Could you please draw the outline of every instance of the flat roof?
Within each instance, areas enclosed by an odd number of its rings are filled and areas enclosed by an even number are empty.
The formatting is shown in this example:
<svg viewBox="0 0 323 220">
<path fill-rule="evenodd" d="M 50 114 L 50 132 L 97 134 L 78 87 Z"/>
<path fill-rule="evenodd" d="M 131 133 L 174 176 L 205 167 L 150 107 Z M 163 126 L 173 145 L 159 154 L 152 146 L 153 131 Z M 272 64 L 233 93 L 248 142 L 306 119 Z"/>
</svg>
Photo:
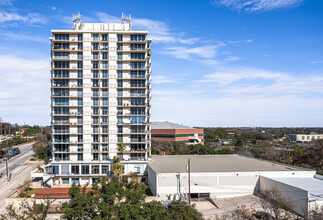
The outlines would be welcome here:
<svg viewBox="0 0 323 220">
<path fill-rule="evenodd" d="M 323 200 L 323 196 L 322 198 L 323 192 L 323 180 L 322 180 L 315 178 L 271 178 L 274 179 L 276 181 L 292 186 L 297 188 L 302 189 L 309 192 L 309 197 L 312 198 Z"/>
<path fill-rule="evenodd" d="M 190 158 L 191 168 L 191 172 L 197 172 L 195 173 L 204 172 L 250 172 L 273 171 L 310 171 L 312 170 L 290 166 L 268 161 L 259 159 L 236 155 L 237 154 L 231 155 L 152 155 L 152 159 L 148 161 L 148 165 L 157 173 L 168 173 L 187 172 L 186 167 L 189 158 Z"/>
<path fill-rule="evenodd" d="M 167 122 L 151 122 L 151 129 L 195 129 L 187 126 L 186 126 L 170 122 L 166 121 Z"/>
</svg>

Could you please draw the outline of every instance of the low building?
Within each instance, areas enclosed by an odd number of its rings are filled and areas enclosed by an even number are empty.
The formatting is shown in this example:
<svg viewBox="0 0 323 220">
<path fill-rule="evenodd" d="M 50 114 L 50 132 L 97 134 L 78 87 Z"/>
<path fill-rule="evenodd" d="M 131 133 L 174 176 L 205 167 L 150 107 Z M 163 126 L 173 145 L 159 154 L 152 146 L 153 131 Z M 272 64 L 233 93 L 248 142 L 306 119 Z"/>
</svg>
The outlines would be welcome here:
<svg viewBox="0 0 323 220">
<path fill-rule="evenodd" d="M 191 128 L 191 127 L 169 122 L 165 121 L 167 122 L 152 122 L 151 125 L 152 126 L 151 133 L 151 139 L 157 141 L 169 141 L 184 142 L 187 144 L 204 144 L 204 129 Z"/>
<path fill-rule="evenodd" d="M 323 134 L 309 133 L 311 134 L 289 134 L 285 136 L 289 137 L 291 142 L 295 143 L 299 142 L 298 143 L 308 144 L 311 143 L 316 140 L 323 139 Z"/>
<path fill-rule="evenodd" d="M 190 159 L 190 178 L 191 198 L 199 200 L 202 199 L 236 197 L 257 194 L 262 189 L 275 186 L 274 181 L 285 178 L 296 182 L 308 181 L 312 183 L 316 186 L 321 185 L 323 190 L 323 181 L 319 179 L 315 178 L 316 172 L 312 170 L 290 166 L 268 161 L 236 155 L 166 155 L 162 156 L 153 155 L 151 160 L 148 163 L 148 183 L 152 193 L 159 200 L 167 200 L 177 198 L 188 198 L 189 187 L 188 176 L 188 159 Z M 305 189 L 299 187 L 294 189 L 294 195 L 304 193 Z M 304 208 L 295 203 L 295 212 L 299 214 L 299 210 Z M 304 197 L 304 201 L 310 202 L 311 197 Z M 311 195 L 311 191 L 308 191 L 306 195 Z M 262 181 L 265 179 L 271 181 Z M 284 194 L 283 196 L 289 196 Z"/>
</svg>

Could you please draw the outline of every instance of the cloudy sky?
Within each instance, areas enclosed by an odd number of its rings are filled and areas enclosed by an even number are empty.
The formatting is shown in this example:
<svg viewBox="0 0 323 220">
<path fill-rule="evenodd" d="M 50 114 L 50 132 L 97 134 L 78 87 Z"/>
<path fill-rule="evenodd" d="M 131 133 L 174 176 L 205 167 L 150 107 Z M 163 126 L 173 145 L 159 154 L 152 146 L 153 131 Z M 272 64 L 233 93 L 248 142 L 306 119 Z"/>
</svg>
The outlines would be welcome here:
<svg viewBox="0 0 323 220">
<path fill-rule="evenodd" d="M 152 50 L 152 121 L 170 121 L 195 126 L 250 126 L 254 123 L 258 126 L 323 126 L 323 0 L 207 0 L 183 1 L 165 0 L 155 1 L 149 0 L 97 1 L 11 0 L 0 0 L 0 116 L 4 121 L 33 124 L 48 125 L 50 121 L 50 46 L 49 38 L 51 29 L 72 29 L 72 15 L 81 12 L 84 22 L 119 22 L 121 13 L 131 14 L 133 18 L 133 30 L 148 30 L 153 41 Z"/>
</svg>

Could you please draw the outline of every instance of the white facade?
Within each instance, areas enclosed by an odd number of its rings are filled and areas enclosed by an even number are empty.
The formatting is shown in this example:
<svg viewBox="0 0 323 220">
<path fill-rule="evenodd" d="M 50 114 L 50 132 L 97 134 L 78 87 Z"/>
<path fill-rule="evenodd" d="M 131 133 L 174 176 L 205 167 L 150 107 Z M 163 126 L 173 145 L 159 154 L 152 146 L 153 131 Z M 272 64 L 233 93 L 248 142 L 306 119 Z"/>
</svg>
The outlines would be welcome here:
<svg viewBox="0 0 323 220">
<path fill-rule="evenodd" d="M 250 195 L 260 192 L 260 177 L 277 178 L 313 178 L 316 172 L 314 171 L 275 163 L 257 159 L 234 155 L 205 155 L 201 156 L 195 155 L 157 156 L 153 155 L 148 165 L 148 184 L 152 194 L 156 196 L 158 200 L 166 200 L 181 197 L 187 198 L 188 190 L 188 172 L 185 168 L 187 164 L 187 159 L 190 158 L 191 164 L 190 182 L 191 188 L 191 195 L 195 193 L 195 198 L 200 195 L 210 198 L 223 198 Z"/>
<path fill-rule="evenodd" d="M 47 170 L 53 173 L 53 184 L 70 184 L 75 183 L 90 184 L 97 178 L 101 176 L 114 175 L 111 171 L 111 163 L 114 156 L 122 156 L 125 175 L 134 172 L 143 175 L 150 155 L 150 119 L 151 97 L 150 89 L 151 75 L 151 40 L 147 38 L 148 31 L 132 31 L 130 24 L 93 23 L 75 23 L 73 30 L 52 30 L 51 47 L 52 69 L 51 73 L 52 143 L 53 160 Z M 126 146 L 125 152 L 118 152 L 116 145 L 121 142 Z"/>
<path fill-rule="evenodd" d="M 323 134 L 309 133 L 311 134 L 290 134 L 286 135 L 291 139 L 292 142 L 297 143 L 295 142 L 308 143 L 312 143 L 314 141 L 318 140 L 323 139 Z"/>
</svg>

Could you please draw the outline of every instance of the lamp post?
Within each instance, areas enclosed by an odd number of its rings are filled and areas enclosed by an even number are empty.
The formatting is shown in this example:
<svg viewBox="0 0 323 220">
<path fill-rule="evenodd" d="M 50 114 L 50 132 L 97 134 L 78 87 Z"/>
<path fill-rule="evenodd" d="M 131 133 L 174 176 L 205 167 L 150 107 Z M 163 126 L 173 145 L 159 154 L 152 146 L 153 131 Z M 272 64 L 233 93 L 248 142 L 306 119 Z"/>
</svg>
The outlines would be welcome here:
<svg viewBox="0 0 323 220">
<path fill-rule="evenodd" d="M 189 196 L 188 195 L 189 199 L 189 207 L 191 204 L 191 197 L 190 182 L 190 159 L 188 159 L 188 166 L 187 164 L 186 168 L 188 171 L 188 182 Z"/>
</svg>

